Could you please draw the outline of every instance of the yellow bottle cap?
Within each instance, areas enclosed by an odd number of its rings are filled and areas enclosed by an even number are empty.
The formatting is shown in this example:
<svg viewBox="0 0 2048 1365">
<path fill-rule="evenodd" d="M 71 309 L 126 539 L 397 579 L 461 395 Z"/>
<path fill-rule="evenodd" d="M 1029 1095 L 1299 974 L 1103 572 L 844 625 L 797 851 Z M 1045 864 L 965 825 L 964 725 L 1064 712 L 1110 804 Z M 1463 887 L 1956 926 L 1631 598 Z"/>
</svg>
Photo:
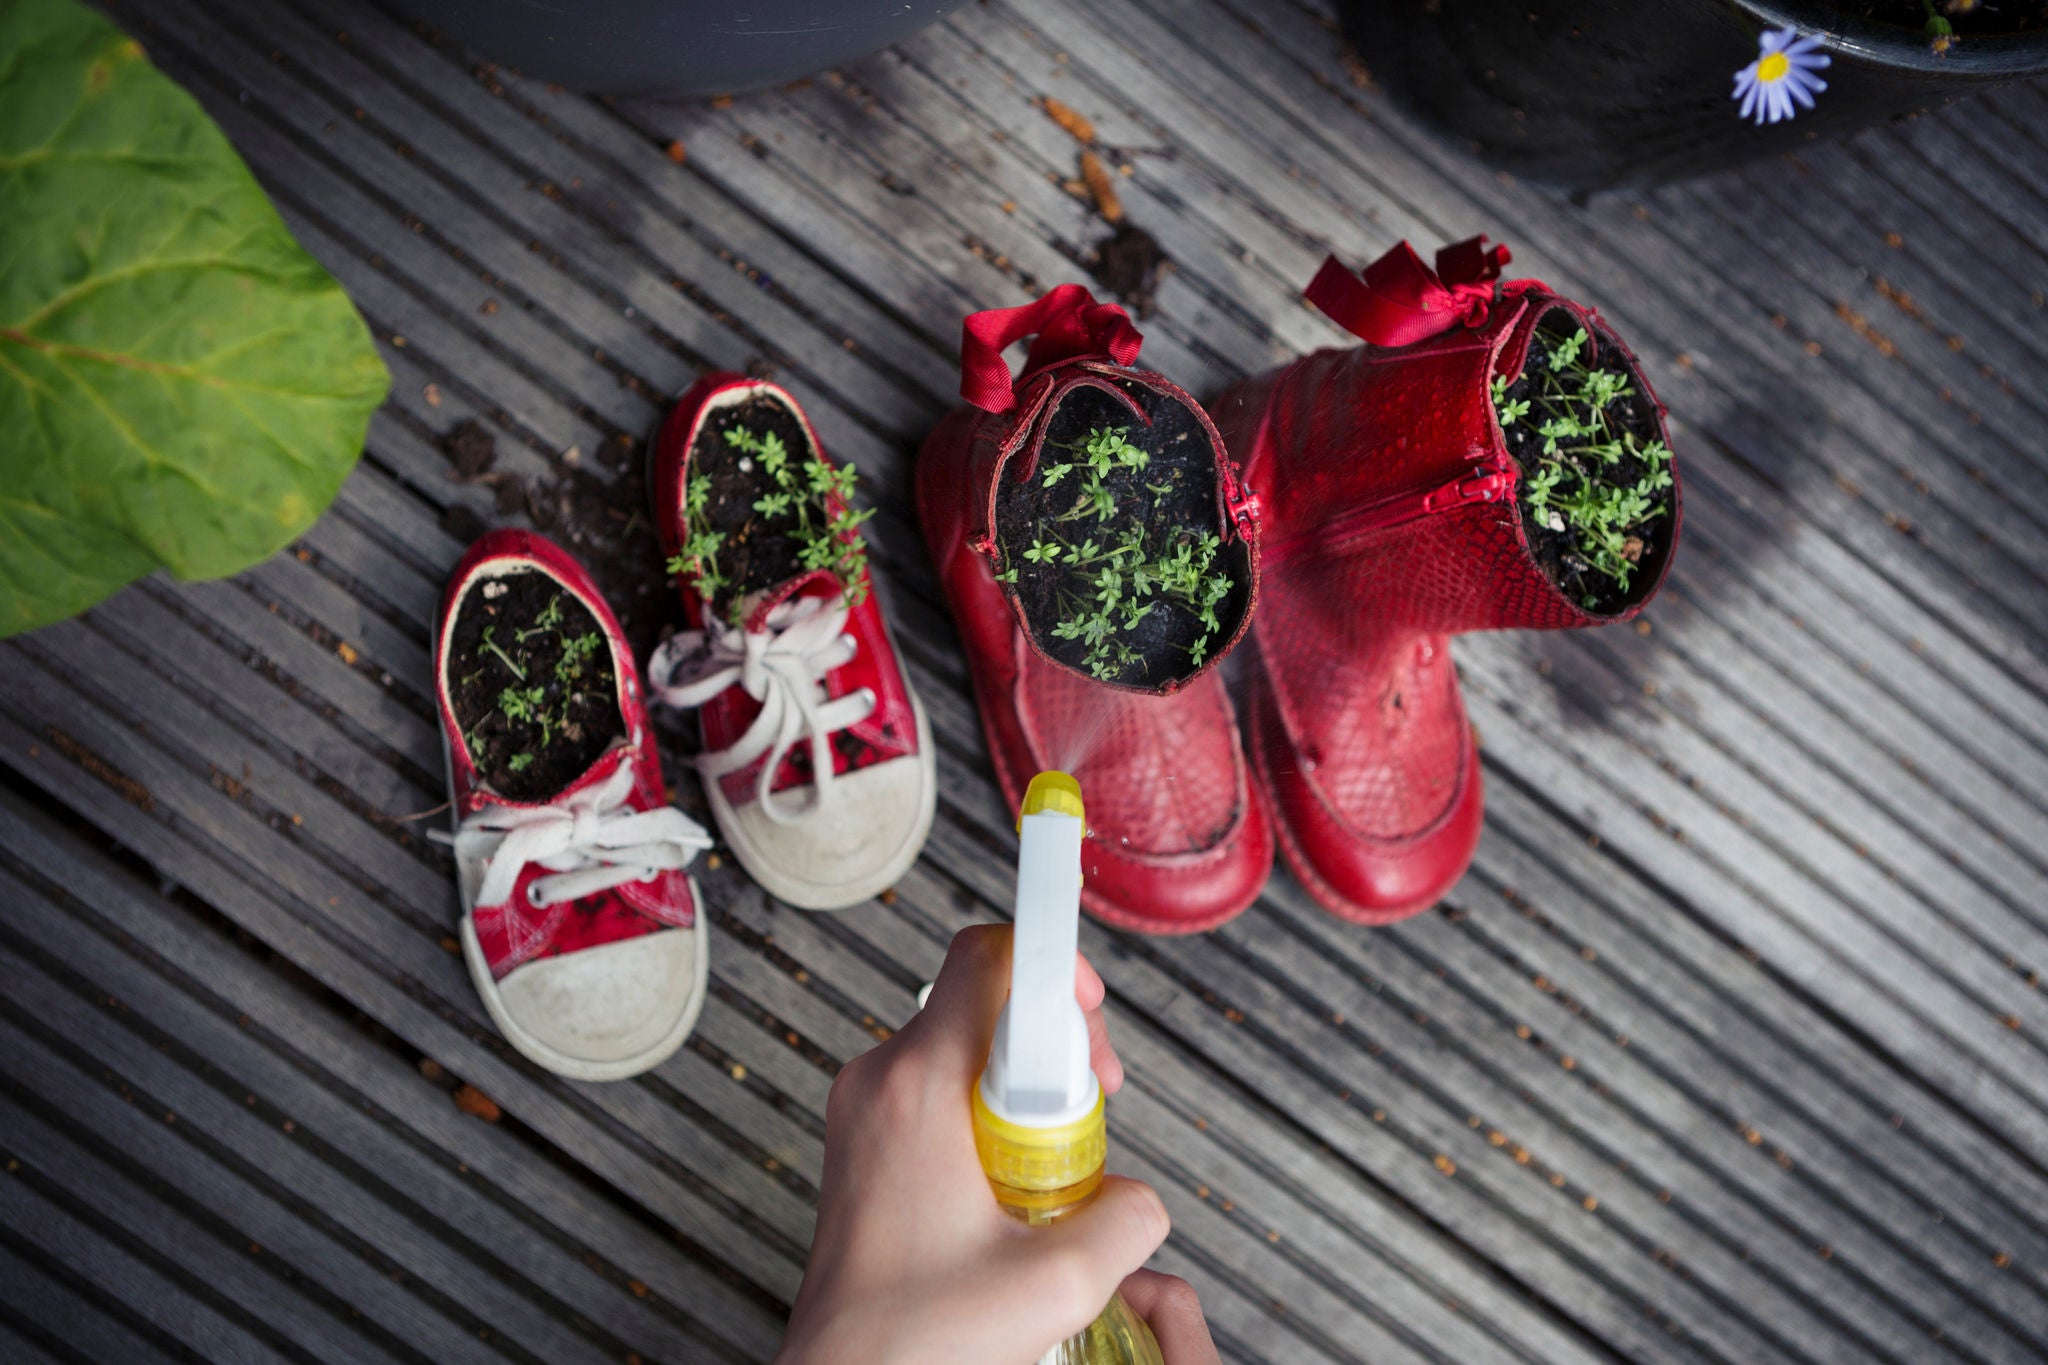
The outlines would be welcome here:
<svg viewBox="0 0 2048 1365">
<path fill-rule="evenodd" d="M 1050 1127 L 1030 1127 L 1005 1120 L 989 1109 L 978 1084 L 973 1087 L 971 1104 L 977 1153 L 984 1170 L 1006 1202 L 1031 1203 L 1033 1195 L 1059 1196 L 1059 1203 L 1074 1200 L 1077 1185 L 1090 1194 L 1106 1163 L 1106 1125 L 1104 1100 L 1099 1090 L 1093 1107 L 1080 1119 Z"/>
<path fill-rule="evenodd" d="M 1080 786 L 1076 779 L 1063 771 L 1047 770 L 1035 775 L 1029 785 L 1019 812 L 1017 828 L 1021 832 L 1023 816 L 1047 812 L 1069 815 L 1085 824 L 1085 815 Z"/>
</svg>

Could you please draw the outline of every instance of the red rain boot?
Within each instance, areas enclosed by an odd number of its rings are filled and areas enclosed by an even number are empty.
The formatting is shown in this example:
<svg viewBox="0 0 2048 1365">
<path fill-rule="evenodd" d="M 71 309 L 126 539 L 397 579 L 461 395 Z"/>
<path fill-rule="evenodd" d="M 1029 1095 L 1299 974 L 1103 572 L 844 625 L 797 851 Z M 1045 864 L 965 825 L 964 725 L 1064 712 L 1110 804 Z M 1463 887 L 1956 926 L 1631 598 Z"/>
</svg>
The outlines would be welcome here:
<svg viewBox="0 0 2048 1365">
<path fill-rule="evenodd" d="M 1230 390 L 1212 410 L 1262 503 L 1266 589 L 1256 630 L 1249 730 L 1254 765 L 1275 816 L 1281 847 L 1297 878 L 1335 915 L 1377 925 L 1420 913 L 1444 894 L 1468 867 L 1482 827 L 1481 767 L 1449 650 L 1449 635 L 1478 629 L 1575 627 L 1628 619 L 1658 590 L 1677 539 L 1679 506 L 1674 468 L 1669 518 L 1641 554 L 1628 592 L 1595 610 L 1565 594 L 1533 555 L 1522 512 L 1521 473 L 1497 418 L 1490 383 L 1520 378 L 1539 324 L 1584 327 L 1593 356 L 1621 359 L 1664 440 L 1663 415 L 1633 355 L 1593 312 L 1530 280 L 1495 284 L 1509 253 L 1478 238 L 1442 250 L 1433 273 L 1404 242 L 1357 276 L 1330 258 L 1306 293 L 1311 301 L 1370 345 L 1321 351 Z"/>
<path fill-rule="evenodd" d="M 1091 827 L 1084 845 L 1084 907 L 1113 925 L 1148 933 L 1192 933 L 1215 927 L 1243 910 L 1257 896 L 1271 867 L 1272 843 L 1265 813 L 1243 757 L 1231 704 L 1214 666 L 1246 631 L 1257 589 L 1257 511 L 1206 414 L 1190 396 L 1158 375 L 1132 368 L 1142 340 L 1121 309 L 1070 283 L 1025 306 L 974 314 L 963 325 L 963 399 L 925 441 L 917 466 L 918 514 L 965 647 L 996 776 L 1012 809 L 1037 771 L 1066 767 L 1084 787 Z M 1093 412 L 1107 412 L 1164 442 L 1171 426 L 1215 451 L 1213 523 L 1234 588 L 1220 610 L 1219 647 L 1154 681 L 1104 681 L 1055 656 L 1074 651 L 1035 633 L 997 531 L 1006 480 L 1021 487 L 1035 476 L 1056 420 L 1064 427 Z M 1035 334 L 1022 377 L 1013 382 L 1002 349 Z"/>
</svg>

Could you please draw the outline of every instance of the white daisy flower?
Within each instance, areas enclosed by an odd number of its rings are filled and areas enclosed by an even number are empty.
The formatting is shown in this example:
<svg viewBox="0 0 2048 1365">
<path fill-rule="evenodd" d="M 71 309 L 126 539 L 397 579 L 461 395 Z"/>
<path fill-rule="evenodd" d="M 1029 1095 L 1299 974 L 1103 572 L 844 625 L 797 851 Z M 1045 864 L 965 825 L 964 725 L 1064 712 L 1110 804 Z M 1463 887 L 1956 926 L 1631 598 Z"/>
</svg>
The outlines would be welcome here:
<svg viewBox="0 0 2048 1365">
<path fill-rule="evenodd" d="M 1813 95 L 1828 88 L 1817 72 L 1831 64 L 1831 57 L 1821 50 L 1822 41 L 1818 35 L 1800 36 L 1795 28 L 1788 27 L 1764 32 L 1759 39 L 1759 58 L 1734 76 L 1733 98 L 1740 100 L 1740 117 L 1753 117 L 1756 124 L 1773 123 L 1795 116 L 1798 107 L 1813 108 Z"/>
</svg>

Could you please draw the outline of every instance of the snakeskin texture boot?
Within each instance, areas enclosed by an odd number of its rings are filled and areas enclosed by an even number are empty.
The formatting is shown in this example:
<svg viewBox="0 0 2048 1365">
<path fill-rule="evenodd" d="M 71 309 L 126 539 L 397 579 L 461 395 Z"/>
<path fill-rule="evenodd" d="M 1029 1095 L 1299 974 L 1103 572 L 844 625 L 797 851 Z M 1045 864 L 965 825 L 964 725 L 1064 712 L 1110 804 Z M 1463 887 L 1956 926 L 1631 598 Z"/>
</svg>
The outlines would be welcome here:
<svg viewBox="0 0 2048 1365">
<path fill-rule="evenodd" d="M 1679 493 L 1665 438 L 1664 415 L 1627 346 L 1590 310 L 1533 281 L 1498 282 L 1508 252 L 1477 238 L 1443 249 L 1432 272 L 1404 242 L 1358 275 L 1329 259 L 1307 297 L 1368 345 L 1321 351 L 1227 391 L 1211 412 L 1262 505 L 1264 589 L 1253 638 L 1248 743 L 1286 859 L 1300 881 L 1334 914 L 1360 923 L 1383 924 L 1426 910 L 1456 882 L 1470 862 L 1482 827 L 1481 768 L 1448 643 L 1453 633 L 1504 628 L 1556 629 L 1630 618 L 1660 587 L 1679 533 Z M 1591 480 L 1578 493 L 1553 458 L 1579 425 L 1554 378 L 1603 369 L 1615 478 L 1645 488 L 1639 535 L 1607 525 L 1597 545 L 1578 530 L 1606 515 Z M 1591 433 L 1580 444 L 1606 451 Z"/>
<path fill-rule="evenodd" d="M 972 315 L 963 326 L 963 399 L 925 441 L 917 466 L 918 514 L 967 654 L 995 773 L 1012 810 L 1036 771 L 1071 770 L 1085 790 L 1091 824 L 1083 851 L 1085 908 L 1110 924 L 1149 933 L 1194 933 L 1227 921 L 1255 899 L 1271 867 L 1272 839 L 1216 666 L 1245 633 L 1257 594 L 1257 510 L 1206 413 L 1187 393 L 1157 374 L 1132 368 L 1142 340 L 1120 307 L 1098 303 L 1079 285 L 1062 285 L 1030 305 Z M 1035 336 L 1021 376 L 1013 379 L 1003 349 Z"/>
</svg>

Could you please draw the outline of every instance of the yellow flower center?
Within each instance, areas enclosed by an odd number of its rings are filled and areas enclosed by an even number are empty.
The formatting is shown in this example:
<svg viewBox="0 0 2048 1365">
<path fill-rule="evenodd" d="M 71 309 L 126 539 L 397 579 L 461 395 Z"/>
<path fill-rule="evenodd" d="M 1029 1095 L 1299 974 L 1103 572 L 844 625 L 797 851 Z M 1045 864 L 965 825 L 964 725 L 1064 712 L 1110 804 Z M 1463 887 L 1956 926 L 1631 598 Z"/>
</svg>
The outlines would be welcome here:
<svg viewBox="0 0 2048 1365">
<path fill-rule="evenodd" d="M 1762 58 L 1758 64 L 1757 75 L 1759 81 L 1765 83 L 1774 83 L 1782 79 L 1788 74 L 1791 65 L 1788 57 L 1782 52 L 1774 52 Z"/>
</svg>

